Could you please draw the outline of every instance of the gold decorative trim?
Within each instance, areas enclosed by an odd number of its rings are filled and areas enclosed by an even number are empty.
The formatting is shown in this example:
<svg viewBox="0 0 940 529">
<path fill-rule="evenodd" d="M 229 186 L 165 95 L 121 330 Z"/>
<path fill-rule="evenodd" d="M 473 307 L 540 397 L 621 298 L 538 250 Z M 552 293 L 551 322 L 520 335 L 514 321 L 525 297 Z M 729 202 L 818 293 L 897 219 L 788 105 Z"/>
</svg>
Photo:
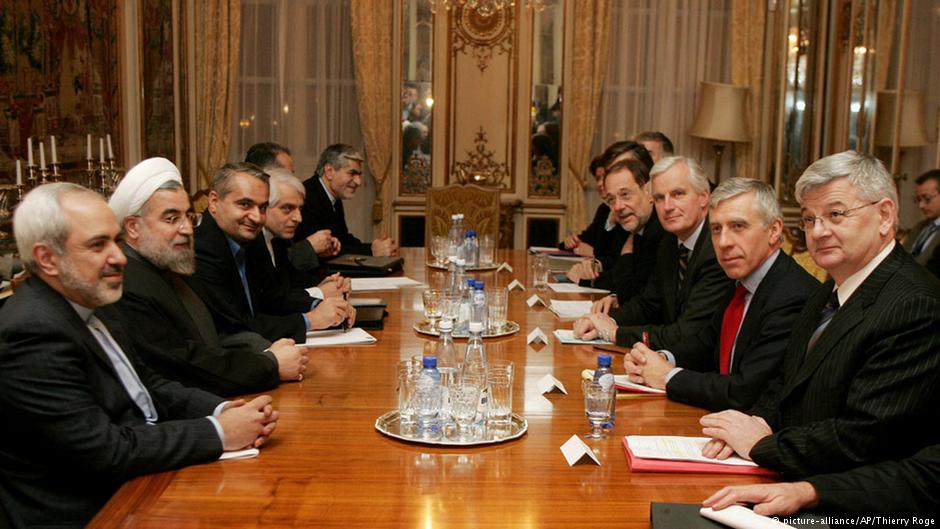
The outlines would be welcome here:
<svg viewBox="0 0 940 529">
<path fill-rule="evenodd" d="M 509 174 L 508 165 L 504 162 L 497 162 L 493 159 L 495 152 L 487 149 L 487 142 L 485 130 L 481 127 L 476 134 L 475 149 L 466 151 L 468 159 L 462 162 L 455 162 L 453 172 L 458 182 L 462 184 L 475 184 L 488 186 L 501 187 Z"/>
<path fill-rule="evenodd" d="M 512 8 L 497 9 L 492 11 L 482 11 L 478 9 L 470 9 L 460 6 L 454 12 L 455 21 L 452 48 L 454 54 L 461 52 L 476 57 L 478 69 L 482 72 L 487 68 L 488 64 L 494 53 L 511 53 L 513 46 L 513 37 L 514 21 Z"/>
</svg>

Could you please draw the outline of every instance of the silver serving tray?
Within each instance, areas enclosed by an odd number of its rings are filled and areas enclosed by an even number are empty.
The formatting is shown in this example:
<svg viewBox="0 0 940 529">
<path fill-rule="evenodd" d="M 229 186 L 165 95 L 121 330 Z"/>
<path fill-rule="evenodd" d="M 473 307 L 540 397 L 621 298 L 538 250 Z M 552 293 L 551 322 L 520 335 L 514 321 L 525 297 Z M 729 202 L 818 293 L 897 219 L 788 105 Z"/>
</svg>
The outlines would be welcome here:
<svg viewBox="0 0 940 529">
<path fill-rule="evenodd" d="M 519 438 L 527 432 L 527 420 L 514 412 L 509 427 L 504 430 L 487 430 L 487 434 L 481 439 L 470 441 L 460 441 L 443 437 L 437 440 L 424 439 L 402 434 L 400 431 L 399 416 L 398 410 L 392 410 L 378 417 L 375 423 L 375 429 L 385 435 L 404 441 L 422 444 L 448 446 L 474 446 L 500 443 Z"/>
<path fill-rule="evenodd" d="M 492 331 L 488 328 L 482 337 L 485 338 L 492 338 L 506 336 L 519 332 L 520 328 L 519 324 L 508 319 L 505 324 L 499 329 Z M 413 329 L 419 333 L 434 336 L 439 336 L 439 332 L 436 326 L 426 319 L 422 319 L 413 325 Z M 451 335 L 455 338 L 468 338 L 469 334 L 455 332 Z"/>
<path fill-rule="evenodd" d="M 473 272 L 474 271 L 485 271 L 494 270 L 499 267 L 500 263 L 490 263 L 492 264 L 483 265 L 472 267 L 465 267 L 465 271 Z M 439 264 L 432 261 L 426 261 L 426 267 L 430 268 L 446 270 L 449 268 L 447 264 Z"/>
</svg>

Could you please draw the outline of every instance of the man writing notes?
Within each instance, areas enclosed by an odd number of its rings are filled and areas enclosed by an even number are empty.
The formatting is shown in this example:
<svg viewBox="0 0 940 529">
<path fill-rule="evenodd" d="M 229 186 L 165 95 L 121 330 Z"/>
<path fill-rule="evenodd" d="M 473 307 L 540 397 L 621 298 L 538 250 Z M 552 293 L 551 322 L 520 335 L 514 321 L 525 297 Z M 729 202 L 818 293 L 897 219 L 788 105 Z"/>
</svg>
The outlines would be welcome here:
<svg viewBox="0 0 940 529">
<path fill-rule="evenodd" d="M 195 231 L 197 268 L 189 283 L 210 309 L 218 330 L 226 334 L 251 330 L 272 341 L 282 338 L 291 338 L 298 342 L 303 342 L 307 331 L 335 326 L 345 320 L 351 324 L 355 314 L 350 305 L 340 297 L 331 297 L 320 301 L 308 297 L 284 297 L 276 278 L 259 271 L 270 265 L 270 258 L 260 234 L 265 221 L 269 195 L 268 175 L 252 164 L 239 163 L 223 166 L 214 176 L 209 196 L 209 208 L 200 225 Z"/>
<path fill-rule="evenodd" d="M 243 332 L 220 337 L 207 307 L 185 282 L 185 278 L 193 274 L 196 266 L 193 244 L 194 214 L 177 167 L 165 158 L 153 158 L 144 161 L 129 170 L 115 191 L 109 203 L 124 231 L 124 252 L 127 257 L 124 282 L 124 295 L 105 316 L 115 318 L 134 331 L 130 336 L 138 352 L 149 366 L 165 377 L 221 395 L 243 394 L 273 388 L 281 381 L 302 379 L 307 363 L 305 348 L 295 347 L 292 339 L 282 339 L 272 343 L 254 332 Z"/>
<path fill-rule="evenodd" d="M 632 381 L 665 390 L 670 399 L 714 410 L 750 408 L 779 370 L 794 321 L 808 298 L 820 284 L 791 258 L 780 250 L 783 225 L 782 215 L 772 188 L 765 183 L 750 179 L 730 178 L 712 192 L 709 204 L 709 232 L 719 263 L 727 276 L 737 282 L 734 292 L 723 300 L 708 326 L 673 345 L 668 355 L 661 355 L 638 342 L 623 361 Z"/>
<path fill-rule="evenodd" d="M 813 260 L 833 277 L 811 297 L 795 322 L 785 356 L 782 376 L 775 379 L 748 414 L 728 410 L 702 417 L 703 434 L 714 439 L 703 450 L 705 456 L 724 458 L 734 452 L 785 475 L 797 477 L 836 472 L 884 460 L 905 458 L 940 438 L 934 429 L 922 426 L 934 417 L 940 391 L 940 284 L 895 242 L 897 198 L 893 180 L 880 161 L 852 150 L 822 158 L 808 167 L 796 184 L 795 194 L 802 207 L 800 222 Z"/>
<path fill-rule="evenodd" d="M 301 240 L 318 231 L 326 229 L 340 241 L 340 253 L 346 253 L 382 256 L 397 255 L 398 247 L 392 238 L 377 238 L 370 244 L 364 243 L 349 232 L 346 222 L 343 201 L 351 199 L 362 184 L 363 157 L 351 146 L 343 144 L 329 145 L 322 153 L 315 174 L 304 183 L 306 194 L 302 215 L 303 219 L 295 235 L 295 240 Z"/>
<path fill-rule="evenodd" d="M 616 344 L 628 346 L 642 340 L 644 332 L 648 333 L 651 344 L 657 348 L 667 348 L 684 337 L 698 332 L 707 325 L 721 302 L 732 289 L 732 283 L 719 266 L 706 229 L 709 182 L 701 166 L 693 159 L 676 156 L 662 159 L 651 170 L 651 190 L 658 219 L 668 234 L 663 237 L 658 249 L 656 270 L 642 291 L 608 316 L 606 312 L 615 300 L 609 296 L 594 304 L 596 312 L 578 320 L 573 329 L 577 337 L 589 340 L 597 338 L 616 340 Z"/>
<path fill-rule="evenodd" d="M 206 392 L 163 379 L 139 362 L 125 331 L 119 325 L 103 324 L 96 310 L 121 298 L 122 276 L 126 260 L 119 246 L 120 228 L 108 206 L 98 194 L 72 183 L 53 183 L 33 189 L 18 206 L 13 222 L 19 252 L 32 275 L 0 311 L 0 369 L 4 373 L 0 391 L 0 419 L 17 430 L 0 438 L 0 518 L 15 527 L 47 526 L 78 527 L 85 525 L 123 482 L 139 475 L 215 460 L 223 451 L 261 445 L 276 427 L 277 416 L 268 396 L 230 402 Z"/>
</svg>

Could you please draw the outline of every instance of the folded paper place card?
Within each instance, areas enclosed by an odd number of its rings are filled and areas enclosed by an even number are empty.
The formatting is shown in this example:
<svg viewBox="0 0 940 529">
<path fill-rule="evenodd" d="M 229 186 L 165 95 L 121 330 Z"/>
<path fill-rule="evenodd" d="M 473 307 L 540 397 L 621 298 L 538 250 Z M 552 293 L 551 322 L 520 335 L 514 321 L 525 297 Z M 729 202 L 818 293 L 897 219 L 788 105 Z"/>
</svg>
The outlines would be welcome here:
<svg viewBox="0 0 940 529">
<path fill-rule="evenodd" d="M 593 451 L 578 435 L 573 435 L 569 440 L 564 443 L 560 448 L 570 467 L 587 456 L 592 461 L 599 466 L 600 463 Z"/>
<path fill-rule="evenodd" d="M 514 272 L 513 271 L 513 267 L 507 262 L 503 262 L 497 267 L 496 272 L 499 272 L 504 270 L 510 273 Z"/>
<path fill-rule="evenodd" d="M 516 279 L 515 279 L 507 286 L 507 290 L 510 291 L 517 288 L 523 291 L 525 291 L 525 287 Z"/>
<path fill-rule="evenodd" d="M 527 299 L 526 303 L 530 308 L 538 304 L 544 306 L 546 306 L 545 302 L 536 294 L 534 294 L 529 298 Z"/>
<path fill-rule="evenodd" d="M 229 460 L 249 459 L 257 457 L 260 453 L 259 449 L 255 448 L 249 448 L 249 449 L 226 451 L 221 454 L 219 458 L 220 461 Z"/>
<path fill-rule="evenodd" d="M 552 392 L 560 392 L 566 394 L 568 393 L 562 382 L 550 374 L 547 374 L 537 381 L 537 387 L 541 394 Z"/>
<path fill-rule="evenodd" d="M 548 343 L 548 339 L 546 335 L 540 328 L 537 327 L 527 335 L 527 344 L 533 344 L 539 342 L 546 344 Z"/>
</svg>

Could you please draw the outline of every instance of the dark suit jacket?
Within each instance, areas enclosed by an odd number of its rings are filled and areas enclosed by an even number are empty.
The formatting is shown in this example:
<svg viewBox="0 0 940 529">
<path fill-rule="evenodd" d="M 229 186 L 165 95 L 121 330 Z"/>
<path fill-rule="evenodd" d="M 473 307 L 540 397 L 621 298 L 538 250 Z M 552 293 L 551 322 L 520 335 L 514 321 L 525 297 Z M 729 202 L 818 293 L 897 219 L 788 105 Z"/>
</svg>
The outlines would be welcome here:
<svg viewBox="0 0 940 529">
<path fill-rule="evenodd" d="M 890 515 L 909 518 L 913 516 L 937 518 L 940 514 L 940 445 L 931 445 L 911 457 L 897 461 L 887 461 L 850 470 L 843 473 L 814 476 L 807 479 L 817 491 L 820 502 L 815 510 L 844 513 L 870 513 L 876 515 Z"/>
<path fill-rule="evenodd" d="M 581 241 L 592 246 L 594 250 L 594 257 L 602 262 L 605 269 L 612 268 L 620 253 L 621 249 L 629 234 L 618 225 L 610 231 L 606 230 L 606 224 L 611 211 L 607 205 L 603 203 L 598 206 L 591 223 L 578 236 Z M 563 240 L 559 245 L 559 249 L 565 249 Z"/>
<path fill-rule="evenodd" d="M 621 242 L 613 265 L 600 274 L 595 280 L 594 287 L 609 290 L 623 301 L 630 299 L 633 295 L 643 289 L 656 268 L 659 244 L 666 233 L 659 222 L 655 211 L 651 216 L 642 234 L 635 235 L 633 253 L 619 255 L 625 240 Z M 581 280 L 582 286 L 590 286 L 590 281 Z"/>
<path fill-rule="evenodd" d="M 174 288 L 170 271 L 159 269 L 126 244 L 123 250 L 128 258 L 124 280 L 124 291 L 121 299 L 115 304 L 100 310 L 102 318 L 107 324 L 115 318 L 126 328 L 135 329 L 130 337 L 138 354 L 156 371 L 164 377 L 223 396 L 239 395 L 263 391 L 277 386 L 279 382 L 278 363 L 273 354 L 264 350 L 270 345 L 269 341 L 254 333 L 241 333 L 221 340 L 212 321 L 207 322 L 211 328 L 200 329 Z"/>
<path fill-rule="evenodd" d="M 669 399 L 713 410 L 733 409 L 748 410 L 764 390 L 768 382 L 779 373 L 793 324 L 810 295 L 819 287 L 819 283 L 788 255 L 781 251 L 754 293 L 738 333 L 729 375 L 719 374 L 721 328 L 725 310 L 733 297 L 729 295 L 715 312 L 710 324 L 694 335 L 686 336 L 670 351 L 675 355 L 678 366 L 684 368 L 672 377 L 666 387 Z"/>
<path fill-rule="evenodd" d="M 212 423 L 207 419 L 222 398 L 163 379 L 136 360 L 134 350 L 121 328 L 112 324 L 107 327 L 134 367 L 156 406 L 159 422 L 150 427 L 121 383 L 109 359 L 72 306 L 63 297 L 37 277 L 26 281 L 0 312 L 0 372 L 4 373 L 0 390 L 0 417 L 8 434 L 0 436 L 0 505 L 13 526 L 21 527 L 33 525 L 84 526 L 123 482 L 136 476 L 214 460 L 222 453 L 222 444 Z"/>
<path fill-rule="evenodd" d="M 680 292 L 678 282 L 678 238 L 669 232 L 663 236 L 658 249 L 656 270 L 642 291 L 610 313 L 619 325 L 616 340 L 617 345 L 630 346 L 642 339 L 642 331 L 648 331 L 651 345 L 657 349 L 669 349 L 683 337 L 700 332 L 710 321 L 715 311 L 722 307 L 721 301 L 733 291 L 733 283 L 719 266 L 713 249 L 707 219 L 689 257 L 688 269 Z"/>
<path fill-rule="evenodd" d="M 775 380 L 750 412 L 766 419 L 774 433 L 758 441 L 749 454 L 758 464 L 795 477 L 842 471 L 875 462 L 906 457 L 925 446 L 940 441 L 936 428 L 924 427 L 935 417 L 940 395 L 940 286 L 899 244 L 835 314 L 810 353 L 806 354 L 807 345 L 819 320 L 819 315 L 835 284 L 829 280 L 811 297 L 795 323 L 784 361 L 783 377 Z"/>
<path fill-rule="evenodd" d="M 302 210 L 302 220 L 296 231 L 294 240 L 299 241 L 320 230 L 325 229 L 331 230 L 332 236 L 337 238 L 341 244 L 341 254 L 353 254 L 372 255 L 371 243 L 365 243 L 350 233 L 346 224 L 342 200 L 337 200 L 334 208 L 319 178 L 314 175 L 304 182 L 306 193 L 304 204 Z"/>
<path fill-rule="evenodd" d="M 279 277 L 293 287 L 305 289 L 317 285 L 324 278 L 325 274 L 319 258 L 312 246 L 307 240 L 290 241 L 274 238 L 272 244 Z"/>
<path fill-rule="evenodd" d="M 940 232 L 938 232 L 923 249 L 922 252 L 914 259 L 919 263 L 926 266 L 931 258 L 940 255 Z M 905 240 L 903 245 L 908 251 L 912 251 L 914 244 L 921 233 L 934 220 L 928 220 L 924 219 L 912 228 Z"/>
<path fill-rule="evenodd" d="M 244 292 L 234 257 L 222 231 L 211 214 L 206 214 L 195 232 L 195 245 L 197 261 L 197 271 L 187 281 L 204 302 L 212 314 L 217 330 L 222 334 L 233 334 L 245 331 L 253 331 L 271 341 L 286 337 L 301 341 L 305 340 L 306 328 L 301 312 L 309 310 L 309 302 L 306 308 L 294 306 L 285 306 L 277 295 L 278 288 L 264 283 L 267 277 L 257 269 L 264 266 L 264 259 L 268 259 L 267 266 L 272 267 L 261 235 L 246 246 L 246 269 L 254 313 L 253 317 Z"/>
</svg>

